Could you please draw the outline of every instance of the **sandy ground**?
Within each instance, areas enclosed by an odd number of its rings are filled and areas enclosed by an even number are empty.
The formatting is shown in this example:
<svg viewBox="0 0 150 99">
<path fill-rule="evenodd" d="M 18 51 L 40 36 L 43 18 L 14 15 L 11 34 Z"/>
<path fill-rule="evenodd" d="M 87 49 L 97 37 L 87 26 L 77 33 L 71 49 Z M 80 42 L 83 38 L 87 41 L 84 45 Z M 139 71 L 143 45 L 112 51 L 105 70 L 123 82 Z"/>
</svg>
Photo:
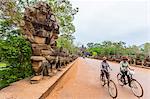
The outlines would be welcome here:
<svg viewBox="0 0 150 99">
<path fill-rule="evenodd" d="M 100 83 L 99 76 L 99 71 L 100 61 L 92 59 L 87 59 L 80 58 L 77 63 L 73 66 L 61 80 L 59 83 L 50 94 L 47 98 L 48 99 L 112 99 L 109 95 L 107 89 L 107 87 L 102 87 Z M 150 76 L 150 70 L 141 68 L 134 67 L 130 67 L 134 69 L 135 69 L 135 73 L 134 78 L 138 80 L 141 84 L 143 86 L 144 92 L 144 96 L 141 98 L 139 99 L 150 99 Z M 134 96 L 132 92 L 128 86 L 121 87 L 117 82 L 117 80 L 116 76 L 119 71 L 119 64 L 115 63 L 109 62 L 110 65 L 113 70 L 110 74 L 111 74 L 111 79 L 116 83 L 118 90 L 118 95 L 117 99 L 138 99 L 138 98 Z"/>
</svg>

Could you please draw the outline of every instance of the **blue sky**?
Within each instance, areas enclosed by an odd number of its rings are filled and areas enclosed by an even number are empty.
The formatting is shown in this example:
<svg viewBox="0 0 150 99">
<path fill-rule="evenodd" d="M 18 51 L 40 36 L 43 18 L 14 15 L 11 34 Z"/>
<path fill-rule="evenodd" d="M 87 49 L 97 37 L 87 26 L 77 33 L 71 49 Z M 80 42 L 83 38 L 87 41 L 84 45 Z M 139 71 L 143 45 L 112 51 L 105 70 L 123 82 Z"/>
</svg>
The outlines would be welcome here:
<svg viewBox="0 0 150 99">
<path fill-rule="evenodd" d="M 89 42 L 101 42 L 105 40 L 116 41 L 123 41 L 127 43 L 127 45 L 131 45 L 135 44 L 139 45 L 144 43 L 146 42 L 150 42 L 150 0 L 70 0 L 74 7 L 79 7 L 79 11 L 75 17 L 74 24 L 76 27 L 76 31 L 74 34 L 75 38 L 75 43 L 78 44 L 86 44 Z"/>
</svg>

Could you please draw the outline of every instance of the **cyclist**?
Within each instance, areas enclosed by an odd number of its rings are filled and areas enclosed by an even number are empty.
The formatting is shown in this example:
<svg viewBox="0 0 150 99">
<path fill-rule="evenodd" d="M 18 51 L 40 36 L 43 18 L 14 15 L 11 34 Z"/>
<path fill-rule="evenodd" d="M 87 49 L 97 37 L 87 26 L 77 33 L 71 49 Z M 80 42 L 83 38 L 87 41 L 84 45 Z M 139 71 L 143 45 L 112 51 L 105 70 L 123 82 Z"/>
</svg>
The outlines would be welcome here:
<svg viewBox="0 0 150 99">
<path fill-rule="evenodd" d="M 128 61 L 127 57 L 123 56 L 125 57 L 122 57 L 122 61 L 120 63 L 120 72 L 122 73 L 123 81 L 124 79 L 124 84 L 127 84 L 125 78 L 125 76 L 127 76 L 128 82 L 130 87 L 131 87 L 131 83 L 130 78 L 128 74 L 129 70 L 128 70 L 129 68 L 130 70 Z"/>
<path fill-rule="evenodd" d="M 102 80 L 104 78 L 104 74 L 108 80 L 109 78 L 109 74 L 108 67 L 111 71 L 112 70 L 107 62 L 107 58 L 105 57 L 103 57 L 103 61 L 101 63 L 101 70 Z"/>
</svg>

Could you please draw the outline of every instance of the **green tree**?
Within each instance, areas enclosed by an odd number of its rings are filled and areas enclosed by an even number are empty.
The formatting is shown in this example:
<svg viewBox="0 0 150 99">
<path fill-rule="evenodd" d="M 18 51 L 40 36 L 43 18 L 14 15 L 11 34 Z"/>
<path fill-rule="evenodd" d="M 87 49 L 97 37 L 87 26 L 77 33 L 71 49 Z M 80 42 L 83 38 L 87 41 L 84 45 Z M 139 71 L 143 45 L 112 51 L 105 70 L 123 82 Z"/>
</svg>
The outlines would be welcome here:
<svg viewBox="0 0 150 99">
<path fill-rule="evenodd" d="M 144 53 L 146 56 L 150 56 L 150 43 L 145 43 L 144 46 Z"/>
<path fill-rule="evenodd" d="M 125 49 L 126 45 L 125 47 L 125 42 L 120 42 L 122 41 L 119 42 L 105 41 L 101 43 L 89 43 L 87 44 L 88 48 L 88 51 L 91 52 L 97 52 L 98 55 L 106 56 L 113 55 L 123 55 L 127 53 L 125 52 L 126 50 Z"/>
<path fill-rule="evenodd" d="M 5 62 L 3 63 L 7 63 L 8 66 L 4 70 L 0 70 L 0 88 L 4 87 L 8 85 L 10 85 L 8 84 L 17 80 L 22 79 L 31 75 L 32 75 L 31 60 L 30 62 L 31 52 L 31 48 L 29 42 L 28 42 L 21 36 L 11 36 L 5 40 L 0 40 L 0 57 L 1 57 L 0 61 Z"/>
<path fill-rule="evenodd" d="M 57 45 L 59 48 L 62 47 L 68 50 L 70 54 L 71 52 L 73 54 L 77 53 L 78 49 L 74 44 L 73 42 L 73 38 L 74 40 L 73 36 L 69 35 L 71 36 L 67 35 L 62 35 L 58 38 L 57 43 Z"/>
<path fill-rule="evenodd" d="M 63 34 L 69 34 L 69 35 L 75 32 L 75 26 L 73 25 L 74 15 L 78 12 L 78 8 L 73 8 L 72 5 L 69 0 L 57 0 L 59 1 L 55 0 L 48 0 L 49 4 L 51 5 L 52 9 L 54 12 L 60 25 L 60 32 Z"/>
<path fill-rule="evenodd" d="M 87 47 L 90 48 L 94 47 L 94 43 L 89 43 L 88 42 Z"/>
</svg>

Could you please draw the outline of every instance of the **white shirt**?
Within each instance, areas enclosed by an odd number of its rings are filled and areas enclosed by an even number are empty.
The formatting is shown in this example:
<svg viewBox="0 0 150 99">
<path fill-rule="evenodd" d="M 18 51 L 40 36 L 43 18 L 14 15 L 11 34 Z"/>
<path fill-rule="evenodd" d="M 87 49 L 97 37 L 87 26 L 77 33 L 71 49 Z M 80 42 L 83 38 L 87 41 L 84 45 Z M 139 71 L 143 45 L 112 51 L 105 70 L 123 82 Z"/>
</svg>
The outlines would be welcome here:
<svg viewBox="0 0 150 99">
<path fill-rule="evenodd" d="M 120 69 L 123 71 L 127 71 L 128 69 L 129 64 L 126 60 L 126 62 L 122 61 L 120 63 Z"/>
</svg>

